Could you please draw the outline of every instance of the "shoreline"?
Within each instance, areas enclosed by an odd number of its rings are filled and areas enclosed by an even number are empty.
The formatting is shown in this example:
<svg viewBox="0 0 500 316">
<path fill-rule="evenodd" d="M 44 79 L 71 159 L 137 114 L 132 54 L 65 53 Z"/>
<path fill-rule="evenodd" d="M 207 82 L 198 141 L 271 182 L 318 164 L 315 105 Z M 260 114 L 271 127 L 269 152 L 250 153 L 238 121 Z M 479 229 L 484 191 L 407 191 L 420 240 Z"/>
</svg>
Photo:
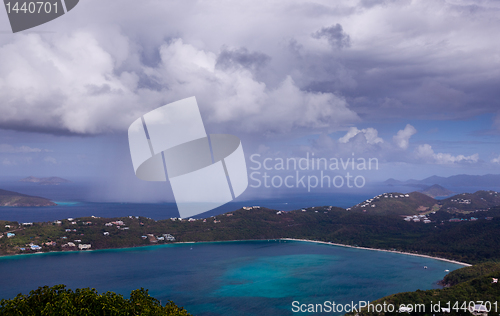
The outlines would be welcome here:
<svg viewBox="0 0 500 316">
<path fill-rule="evenodd" d="M 388 252 L 406 255 L 416 256 L 431 259 L 438 260 L 460 265 L 467 267 L 472 265 L 467 263 L 461 262 L 455 260 L 432 256 L 428 255 L 411 253 L 407 252 L 383 249 L 363 247 L 336 243 L 305 239 L 285 238 L 277 238 L 275 239 L 257 239 L 235 240 L 207 241 L 195 241 L 177 242 L 152 245 L 145 245 L 126 247 L 124 247 L 83 250 L 61 251 L 38 252 L 32 253 L 23 253 L 4 255 L 0 255 L 0 260 L 3 258 L 27 255 L 36 255 L 56 253 L 74 253 L 85 252 L 102 251 L 120 249 L 130 249 L 148 247 L 167 246 L 187 244 L 206 243 L 240 242 L 273 240 L 276 241 L 280 240 L 306 242 L 352 248 L 366 250 Z"/>
<path fill-rule="evenodd" d="M 454 260 L 438 257 L 430 256 L 431 255 L 418 254 L 400 251 L 391 250 L 374 248 L 362 247 L 358 246 L 354 246 L 343 244 L 328 242 L 311 240 L 303 239 L 285 238 L 281 238 L 281 240 L 286 240 L 306 242 L 316 243 L 343 247 L 375 251 L 388 252 L 406 255 L 416 256 L 426 258 L 438 260 L 447 262 L 460 265 L 467 267 L 472 265 L 467 263 L 461 262 Z"/>
</svg>

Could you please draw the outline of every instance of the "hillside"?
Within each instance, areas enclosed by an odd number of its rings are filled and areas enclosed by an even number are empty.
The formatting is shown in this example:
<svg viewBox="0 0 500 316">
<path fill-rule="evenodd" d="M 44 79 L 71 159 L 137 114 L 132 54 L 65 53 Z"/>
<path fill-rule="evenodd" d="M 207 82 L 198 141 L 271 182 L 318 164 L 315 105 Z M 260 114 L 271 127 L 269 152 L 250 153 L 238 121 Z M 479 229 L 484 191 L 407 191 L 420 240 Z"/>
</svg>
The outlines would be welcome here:
<svg viewBox="0 0 500 316">
<path fill-rule="evenodd" d="M 453 191 L 451 191 L 437 184 L 435 184 L 431 186 L 426 188 L 420 192 L 422 193 L 429 196 L 433 198 L 440 197 L 445 197 L 450 195 L 453 194 Z"/>
<path fill-rule="evenodd" d="M 500 279 L 500 264 L 497 262 L 490 262 L 469 267 L 462 268 L 449 273 L 442 282 L 447 283 L 451 278 L 455 282 L 451 286 L 441 289 L 400 293 L 392 295 L 376 300 L 371 304 L 392 304 L 397 311 L 401 306 L 405 306 L 419 304 L 418 308 L 420 312 L 415 311 L 404 314 L 407 315 L 473 315 L 470 312 L 474 305 L 482 305 L 486 308 L 491 310 L 491 314 L 497 315 L 499 310 L 498 302 L 500 299 L 500 284 L 493 281 Z M 380 315 L 379 313 L 367 312 L 366 309 L 356 314 L 359 315 Z M 449 308 L 449 312 L 443 313 L 442 308 Z M 354 315 L 354 313 L 349 313 L 348 315 Z"/>
<path fill-rule="evenodd" d="M 58 205 L 49 200 L 41 197 L 32 196 L 10 191 L 0 189 L 0 206 L 20 207 L 47 206 L 53 206 Z"/>
<path fill-rule="evenodd" d="M 143 217 L 105 218 L 91 217 L 33 224 L 28 226 L 10 222 L 0 222 L 0 250 L 0 254 L 30 253 L 44 251 L 78 250 L 78 244 L 90 244 L 92 249 L 130 247 L 166 243 L 164 235 L 171 234 L 178 242 L 186 242 L 288 238 L 316 240 L 374 248 L 386 249 L 433 255 L 470 263 L 476 263 L 494 259 L 500 260 L 500 234 L 500 216 L 488 221 L 483 216 L 476 221 L 432 223 L 427 224 L 404 221 L 400 216 L 381 216 L 377 214 L 354 212 L 328 206 L 285 212 L 262 208 L 248 208 L 205 219 L 191 220 L 170 219 L 157 221 Z M 34 244 L 38 246 L 34 251 L 30 246 Z M 499 207 L 496 214 L 500 214 Z"/>
<path fill-rule="evenodd" d="M 436 200 L 420 192 L 413 192 L 406 194 L 393 192 L 391 193 L 383 193 L 356 205 L 349 209 L 355 212 L 361 212 L 379 215 L 412 215 L 426 213 L 437 210 L 438 208 Z"/>
<path fill-rule="evenodd" d="M 477 210 L 485 210 L 491 207 L 495 206 L 500 205 L 500 193 L 493 191 L 478 191 L 474 193 L 464 193 L 456 195 L 441 201 L 442 207 L 441 209 L 448 212 L 461 213 L 468 213 L 473 212 Z"/>
</svg>

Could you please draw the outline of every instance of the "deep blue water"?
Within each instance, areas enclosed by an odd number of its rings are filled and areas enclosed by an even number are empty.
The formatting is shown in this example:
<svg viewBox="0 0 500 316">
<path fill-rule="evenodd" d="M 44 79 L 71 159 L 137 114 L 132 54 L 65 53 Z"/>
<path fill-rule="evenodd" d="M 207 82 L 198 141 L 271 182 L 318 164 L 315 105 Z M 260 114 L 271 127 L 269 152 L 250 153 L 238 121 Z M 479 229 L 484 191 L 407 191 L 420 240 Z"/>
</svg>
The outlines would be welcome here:
<svg viewBox="0 0 500 316">
<path fill-rule="evenodd" d="M 461 266 L 436 260 L 397 254 L 302 242 L 249 241 L 237 242 L 182 244 L 123 249 L 10 256 L 0 258 L 0 298 L 11 298 L 20 292 L 26 294 L 31 290 L 44 285 L 66 284 L 70 288 L 94 287 L 100 292 L 115 291 L 127 297 L 133 289 L 143 287 L 149 290 L 151 295 L 163 301 L 172 300 L 195 315 L 292 315 L 292 302 L 320 304 L 327 300 L 345 304 L 352 301 L 372 300 L 397 292 L 436 288 L 436 282 L 444 277 L 446 269 L 453 270 Z"/>
</svg>

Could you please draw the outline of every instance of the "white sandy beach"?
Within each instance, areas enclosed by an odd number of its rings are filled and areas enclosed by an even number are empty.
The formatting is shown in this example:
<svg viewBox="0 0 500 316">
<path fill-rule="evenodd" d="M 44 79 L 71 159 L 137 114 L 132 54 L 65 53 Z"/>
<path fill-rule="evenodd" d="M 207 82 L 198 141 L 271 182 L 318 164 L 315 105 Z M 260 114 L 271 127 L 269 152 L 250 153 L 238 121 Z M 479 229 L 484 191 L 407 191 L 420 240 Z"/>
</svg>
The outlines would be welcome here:
<svg viewBox="0 0 500 316">
<path fill-rule="evenodd" d="M 335 243 L 319 241 L 302 239 L 285 238 L 281 238 L 281 240 L 285 240 L 298 241 L 318 243 L 338 246 L 352 248 L 353 248 L 376 251 L 389 252 L 407 255 L 417 256 L 422 257 L 439 260 L 461 265 L 466 266 L 473 266 L 470 264 L 461 262 L 453 260 L 443 258 L 420 254 L 410 253 L 406 252 L 381 249 L 362 247 Z"/>
</svg>

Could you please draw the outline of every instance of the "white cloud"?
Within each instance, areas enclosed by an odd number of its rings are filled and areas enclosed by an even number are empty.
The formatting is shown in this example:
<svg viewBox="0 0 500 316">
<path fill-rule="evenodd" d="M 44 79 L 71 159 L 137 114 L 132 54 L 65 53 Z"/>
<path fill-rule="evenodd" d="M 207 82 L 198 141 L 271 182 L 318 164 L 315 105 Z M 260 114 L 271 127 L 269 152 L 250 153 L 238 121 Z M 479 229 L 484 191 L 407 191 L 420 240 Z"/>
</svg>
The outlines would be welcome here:
<svg viewBox="0 0 500 316">
<path fill-rule="evenodd" d="M 140 99 L 138 94 L 131 92 L 136 87 L 137 79 L 133 73 L 123 72 L 118 75 L 115 72 L 115 59 L 101 47 L 92 34 L 85 32 L 76 32 L 68 36 L 60 35 L 44 40 L 40 35 L 34 34 L 20 35 L 11 43 L 0 47 L 0 89 L 2 93 L 0 108 L 2 112 L 0 125 L 21 129 L 30 128 L 66 131 L 77 133 L 97 133 L 123 126 L 126 121 L 135 117 L 134 108 Z M 147 102 L 146 96 L 140 101 Z"/>
<path fill-rule="evenodd" d="M 218 123 L 237 123 L 239 128 L 249 131 L 266 130 L 282 132 L 287 132 L 295 128 L 323 129 L 345 124 L 359 119 L 355 113 L 349 109 L 345 100 L 332 93 L 320 93 L 308 92 L 301 90 L 290 76 L 285 77 L 275 88 L 270 87 L 263 82 L 256 80 L 251 71 L 242 68 L 225 70 L 215 67 L 217 59 L 214 53 L 196 49 L 193 45 L 184 44 L 182 40 L 178 39 L 169 44 L 164 44 L 160 50 L 161 63 L 156 69 L 147 69 L 146 73 L 153 77 L 164 86 L 168 87 L 167 93 L 178 99 L 193 94 L 197 95 L 200 104 L 210 109 L 209 122 Z"/>
<path fill-rule="evenodd" d="M 5 166 L 11 166 L 18 165 L 13 161 L 9 159 L 5 158 L 2 160 L 2 164 Z"/>
<path fill-rule="evenodd" d="M 431 145 L 427 144 L 423 144 L 418 146 L 415 151 L 416 157 L 431 163 L 442 164 L 468 163 L 477 163 L 479 160 L 479 155 L 476 153 L 470 156 L 460 155 L 454 156 L 448 153 L 435 153 Z"/>
<path fill-rule="evenodd" d="M 122 71 L 118 69 L 115 57 L 101 46 L 93 34 L 86 32 L 77 32 L 69 36 L 56 36 L 50 40 L 44 40 L 37 34 L 20 35 L 13 43 L 0 47 L 0 90 L 4 92 L 0 98 L 2 114 L 0 118 L 0 126 L 68 131 L 73 133 L 92 134 L 126 129 L 131 122 L 143 113 L 166 103 L 195 95 L 209 117 L 209 122 L 233 124 L 234 128 L 253 132 L 265 130 L 281 133 L 297 128 L 318 129 L 330 129 L 359 120 L 355 112 L 349 109 L 346 101 L 332 93 L 309 92 L 301 90 L 290 76 L 286 76 L 277 86 L 271 87 L 256 79 L 251 71 L 244 68 L 230 69 L 216 68 L 217 56 L 214 52 L 199 49 L 178 39 L 160 46 L 160 62 L 154 68 L 140 64 L 132 71 Z M 155 83 L 156 87 L 139 85 L 140 77 L 147 81 Z"/>
<path fill-rule="evenodd" d="M 496 158 L 493 158 L 491 161 L 491 163 L 500 163 L 500 156 Z"/>
<path fill-rule="evenodd" d="M 370 144 L 375 144 L 382 143 L 384 142 L 382 138 L 378 137 L 378 132 L 377 130 L 373 128 L 369 128 L 363 129 L 360 130 L 355 127 L 351 127 L 348 131 L 343 137 L 339 138 L 339 142 L 342 143 L 346 143 L 360 133 L 364 134 L 367 143 Z"/>
<path fill-rule="evenodd" d="M 44 160 L 46 162 L 52 164 L 56 164 L 57 162 L 57 161 L 54 157 L 48 156 L 49 157 L 45 157 Z"/>
<path fill-rule="evenodd" d="M 403 149 L 407 149 L 409 145 L 409 141 L 410 137 L 416 133 L 417 131 L 412 125 L 408 124 L 407 124 L 405 128 L 403 130 L 399 130 L 395 136 L 393 136 L 393 140 L 396 145 L 400 148 Z"/>
<path fill-rule="evenodd" d="M 0 144 L 0 153 L 36 153 L 44 151 L 46 152 L 50 150 L 36 148 L 32 148 L 28 146 L 22 146 L 16 147 L 9 144 Z"/>
</svg>

